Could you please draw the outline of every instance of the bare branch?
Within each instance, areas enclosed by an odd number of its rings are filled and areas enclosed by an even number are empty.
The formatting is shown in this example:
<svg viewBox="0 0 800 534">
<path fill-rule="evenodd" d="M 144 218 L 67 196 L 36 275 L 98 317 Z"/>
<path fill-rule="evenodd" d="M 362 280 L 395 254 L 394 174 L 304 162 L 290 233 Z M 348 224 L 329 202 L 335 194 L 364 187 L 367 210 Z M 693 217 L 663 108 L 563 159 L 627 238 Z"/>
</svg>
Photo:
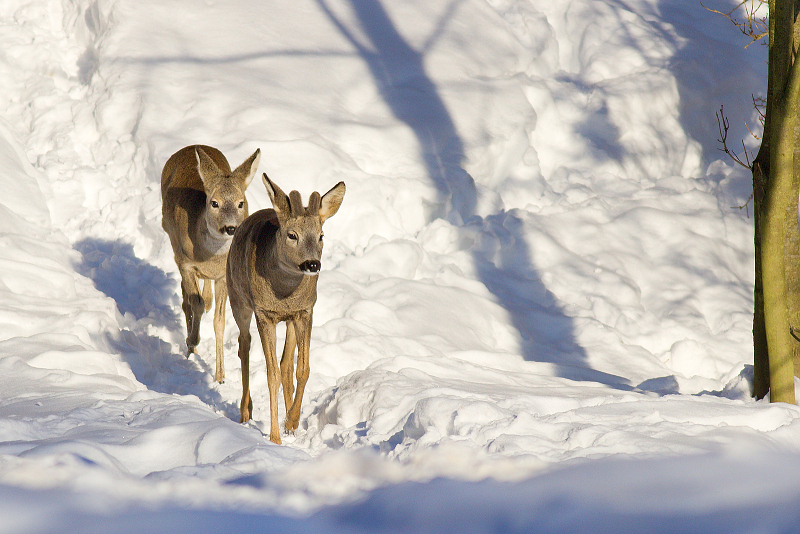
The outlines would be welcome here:
<svg viewBox="0 0 800 534">
<path fill-rule="evenodd" d="M 723 16 L 741 31 L 743 35 L 749 37 L 750 41 L 744 48 L 755 42 L 761 42 L 769 45 L 769 23 L 766 16 L 757 16 L 757 10 L 767 4 L 769 0 L 740 0 L 730 11 L 726 12 L 706 7 L 702 0 L 698 0 L 701 6 L 710 12 Z M 754 171 L 758 170 L 757 165 L 750 155 L 742 139 L 743 158 L 730 150 L 727 144 L 727 139 L 729 127 L 729 122 L 724 113 L 723 106 L 720 106 L 720 110 L 716 113 L 719 135 L 718 141 L 721 146 L 720 150 L 724 152 L 736 163 L 749 170 Z M 766 102 L 764 98 L 752 96 L 754 107 L 758 113 L 758 119 L 763 131 L 765 123 L 765 115 Z M 754 191 L 743 205 L 734 207 L 740 209 L 745 209 L 749 219 L 749 203 L 754 200 Z M 745 125 L 753 137 L 759 141 L 763 138 L 755 133 L 745 121 Z M 743 12 L 743 21 L 734 16 L 741 8 Z"/>
<path fill-rule="evenodd" d="M 742 34 L 749 37 L 750 41 L 745 48 L 754 43 L 768 37 L 769 33 L 768 19 L 764 16 L 760 17 L 756 16 L 756 12 L 759 6 L 767 3 L 768 0 L 742 0 L 732 9 L 726 13 L 718 10 L 707 7 L 699 0 L 700 5 L 708 11 L 722 16 L 726 18 L 741 31 Z M 744 20 L 739 20 L 732 15 L 741 8 L 744 12 Z"/>
<path fill-rule="evenodd" d="M 752 100 L 754 109 L 756 110 L 759 116 L 758 119 L 762 131 L 762 133 L 765 125 L 766 114 L 764 110 L 766 109 L 766 99 L 763 97 L 756 97 L 755 95 L 751 95 Z M 754 132 L 747 123 L 745 120 L 745 126 L 753 138 L 759 141 L 763 140 L 763 137 Z"/>
<path fill-rule="evenodd" d="M 763 126 L 763 121 L 766 117 L 765 111 L 761 111 L 766 109 L 766 98 L 762 97 L 756 97 L 755 95 L 751 95 L 754 107 L 759 114 Z"/>
<path fill-rule="evenodd" d="M 745 209 L 747 218 L 749 219 L 749 210 L 748 206 L 750 202 L 754 199 L 754 193 L 751 193 L 751 194 L 747 200 L 743 205 L 737 206 L 732 206 L 733 209 Z"/>
<path fill-rule="evenodd" d="M 742 140 L 743 154 L 744 152 L 746 163 L 746 168 L 751 169 L 752 169 L 752 163 L 750 159 L 750 156 L 748 152 L 744 143 L 744 140 Z"/>
<path fill-rule="evenodd" d="M 751 130 L 749 126 L 746 121 L 744 123 L 746 128 L 747 128 L 752 137 L 759 141 L 763 138 Z M 744 144 L 742 140 L 743 145 L 744 147 Z M 762 126 L 763 128 L 763 123 Z"/>
<path fill-rule="evenodd" d="M 751 171 L 753 167 L 753 163 L 751 160 L 750 155 L 742 139 L 742 144 L 744 157 L 744 161 L 727 147 L 727 138 L 729 126 L 729 121 L 725 116 L 722 104 L 719 111 L 715 114 L 717 118 L 720 137 L 717 141 L 722 145 L 721 151 L 725 152 L 732 160 Z M 751 194 L 745 203 L 739 206 L 732 206 L 732 208 L 745 209 L 749 219 L 749 204 L 754 198 L 754 193 Z"/>
<path fill-rule="evenodd" d="M 729 121 L 724 115 L 723 105 L 721 106 L 719 112 L 715 113 L 718 123 L 719 137 L 717 141 L 721 144 L 722 148 L 718 149 L 725 153 L 735 162 L 748 169 L 752 169 L 752 165 L 750 161 L 750 157 L 743 143 L 743 147 L 745 158 L 744 162 L 741 158 L 728 148 L 727 143 L 727 138 L 729 127 Z"/>
</svg>

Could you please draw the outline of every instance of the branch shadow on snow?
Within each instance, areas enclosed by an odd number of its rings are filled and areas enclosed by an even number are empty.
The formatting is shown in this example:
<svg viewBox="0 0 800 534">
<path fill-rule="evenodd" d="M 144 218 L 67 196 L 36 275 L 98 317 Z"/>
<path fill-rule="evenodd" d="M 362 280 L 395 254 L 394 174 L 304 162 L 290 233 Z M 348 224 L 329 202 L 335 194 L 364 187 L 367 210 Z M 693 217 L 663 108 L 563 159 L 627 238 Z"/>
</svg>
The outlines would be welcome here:
<svg viewBox="0 0 800 534">
<path fill-rule="evenodd" d="M 150 390 L 168 394 L 194 395 L 223 412 L 230 418 L 238 418 L 239 411 L 235 401 L 225 402 L 213 384 L 214 369 L 201 358 L 190 359 L 173 351 L 174 345 L 151 333 L 153 329 L 172 333 L 179 339 L 185 331 L 180 315 L 180 300 L 175 291 L 176 282 L 169 274 L 136 256 L 131 245 L 119 240 L 115 241 L 87 238 L 76 243 L 74 247 L 82 256 L 82 261 L 75 266 L 77 272 L 91 279 L 98 290 L 114 300 L 123 319 L 120 332 L 106 335 L 105 342 L 128 363 L 136 379 Z"/>
<path fill-rule="evenodd" d="M 441 210 L 432 217 L 444 217 L 462 226 L 476 226 L 480 232 L 499 242 L 500 250 L 473 248 L 473 259 L 481 281 L 507 311 L 520 339 L 523 358 L 527 361 L 548 362 L 553 363 L 559 376 L 576 380 L 592 380 L 623 389 L 632 389 L 626 379 L 587 368 L 586 354 L 575 338 L 573 321 L 562 310 L 555 296 L 546 288 L 534 266 L 532 254 L 524 235 L 524 223 L 515 212 L 502 212 L 483 219 L 476 214 L 477 192 L 473 179 L 462 167 L 464 147 L 453 120 L 424 66 L 424 52 L 441 32 L 457 1 L 450 6 L 421 53 L 416 50 L 402 37 L 379 0 L 351 0 L 350 6 L 358 21 L 358 32 L 353 30 L 333 12 L 325 0 L 316 0 L 320 7 L 339 31 L 354 47 L 366 63 L 383 99 L 397 119 L 408 125 L 415 134 L 428 174 L 438 190 Z"/>
</svg>

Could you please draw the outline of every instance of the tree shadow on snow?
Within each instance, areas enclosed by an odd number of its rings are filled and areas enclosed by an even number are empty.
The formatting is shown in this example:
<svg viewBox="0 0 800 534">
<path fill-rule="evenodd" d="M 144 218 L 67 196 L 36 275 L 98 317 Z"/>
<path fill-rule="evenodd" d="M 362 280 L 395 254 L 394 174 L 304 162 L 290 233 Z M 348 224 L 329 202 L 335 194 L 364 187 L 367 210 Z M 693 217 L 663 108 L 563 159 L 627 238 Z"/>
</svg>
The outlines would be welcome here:
<svg viewBox="0 0 800 534">
<path fill-rule="evenodd" d="M 442 31 L 457 2 L 452 3 L 421 52 L 414 49 L 402 37 L 379 0 L 351 0 L 350 5 L 359 25 L 358 32 L 352 29 L 332 11 L 326 0 L 317 0 L 318 5 L 365 61 L 384 100 L 396 118 L 408 125 L 415 135 L 429 176 L 437 189 L 442 210 L 433 217 L 444 217 L 468 227 L 476 226 L 483 235 L 499 241 L 499 250 L 490 250 L 485 247 L 473 247 L 473 259 L 481 281 L 507 311 L 519 334 L 524 360 L 553 363 L 559 376 L 576 380 L 591 380 L 630 390 L 627 379 L 592 370 L 587 366 L 585 350 L 576 343 L 572 319 L 564 314 L 556 298 L 544 285 L 533 264 L 532 253 L 525 239 L 523 221 L 513 212 L 502 212 L 482 220 L 476 213 L 477 193 L 473 178 L 461 167 L 465 150 L 452 118 L 424 66 L 424 53 Z"/>
<path fill-rule="evenodd" d="M 93 281 L 96 288 L 114 300 L 121 314 L 125 315 L 129 313 L 137 320 L 148 318 L 158 325 L 176 328 L 180 326 L 178 311 L 180 304 L 174 291 L 175 281 L 164 271 L 135 256 L 132 245 L 119 240 L 115 241 L 88 238 L 75 243 L 74 248 L 82 254 L 82 262 L 76 266 L 76 270 Z"/>
<path fill-rule="evenodd" d="M 130 367 L 137 380 L 153 391 L 169 394 L 194 395 L 223 412 L 230 418 L 238 419 L 239 413 L 235 400 L 225 403 L 213 384 L 214 369 L 203 359 L 195 357 L 191 360 L 173 351 L 174 345 L 151 333 L 152 329 L 170 332 L 180 344 L 185 331 L 180 314 L 180 299 L 176 292 L 177 282 L 167 273 L 136 256 L 131 245 L 120 240 L 114 241 L 88 238 L 75 243 L 74 248 L 82 254 L 82 262 L 75 266 L 77 272 L 91 279 L 96 288 L 114 300 L 120 313 L 124 316 L 120 331 L 107 334 L 105 340 L 111 349 L 121 354 Z"/>
</svg>

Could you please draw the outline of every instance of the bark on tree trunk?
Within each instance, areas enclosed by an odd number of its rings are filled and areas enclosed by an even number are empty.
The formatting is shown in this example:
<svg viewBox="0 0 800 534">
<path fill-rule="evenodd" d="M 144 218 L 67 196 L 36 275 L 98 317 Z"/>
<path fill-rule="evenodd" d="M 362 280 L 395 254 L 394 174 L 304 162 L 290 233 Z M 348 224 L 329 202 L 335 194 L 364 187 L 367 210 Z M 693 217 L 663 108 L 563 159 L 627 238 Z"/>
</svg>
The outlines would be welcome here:
<svg viewBox="0 0 800 534">
<path fill-rule="evenodd" d="M 777 0 L 769 0 L 770 21 L 769 80 L 768 111 L 770 122 L 770 165 L 761 214 L 760 225 L 761 247 L 761 266 L 764 302 L 764 321 L 769 354 L 770 398 L 772 402 L 795 403 L 794 386 L 793 343 L 790 331 L 788 293 L 786 274 L 787 259 L 785 255 L 787 227 L 787 217 L 792 191 L 794 168 L 794 133 L 799 75 L 798 62 L 793 62 L 793 50 L 794 8 L 793 3 Z"/>
<path fill-rule="evenodd" d="M 765 135 L 762 141 L 761 149 L 753 165 L 754 213 L 755 280 L 754 289 L 754 309 L 753 330 L 754 352 L 754 395 L 756 399 L 763 399 L 769 391 L 769 362 L 766 330 L 764 322 L 764 299 L 761 264 L 761 214 L 763 207 L 763 198 L 768 172 L 768 139 Z M 766 160 L 763 167 L 760 160 Z M 762 170 L 765 165 L 767 169 L 767 173 Z"/>
<path fill-rule="evenodd" d="M 798 230 L 798 185 L 800 185 L 800 148 L 798 132 L 797 110 L 795 110 L 795 121 L 792 144 L 793 148 L 793 169 L 787 211 L 785 217 L 785 243 L 784 247 L 785 267 L 785 274 L 787 286 L 787 295 L 788 315 L 791 334 L 790 342 L 792 346 L 794 375 L 800 372 L 800 234 Z"/>
</svg>

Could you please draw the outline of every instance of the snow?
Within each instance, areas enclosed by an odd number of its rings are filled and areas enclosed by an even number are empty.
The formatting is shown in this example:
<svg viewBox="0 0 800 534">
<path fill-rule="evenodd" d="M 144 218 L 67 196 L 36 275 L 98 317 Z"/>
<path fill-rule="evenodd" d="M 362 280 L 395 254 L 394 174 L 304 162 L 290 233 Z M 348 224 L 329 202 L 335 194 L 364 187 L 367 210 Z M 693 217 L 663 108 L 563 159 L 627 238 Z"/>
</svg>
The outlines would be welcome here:
<svg viewBox="0 0 800 534">
<path fill-rule="evenodd" d="M 750 97 L 765 90 L 765 50 L 745 43 L 733 27 L 693 1 L 489 0 L 379 2 L 188 0 L 25 0 L 0 4 L 0 105 L 0 184 L 0 532 L 277 531 L 291 532 L 788 532 L 797 526 L 800 409 L 752 399 L 752 221 L 745 210 L 751 178 L 717 151 L 715 113 L 723 103 L 734 139 L 756 146 L 745 125 L 758 124 Z M 262 171 L 285 190 L 326 191 L 341 179 L 348 185 L 342 209 L 325 224 L 326 241 L 311 348 L 311 370 L 298 431 L 278 447 L 267 440 L 269 409 L 263 353 L 257 340 L 252 351 L 253 421 L 238 424 L 241 380 L 234 323 L 229 311 L 225 335 L 226 382 L 213 382 L 214 346 L 211 316 L 204 316 L 198 353 L 186 360 L 178 275 L 160 219 L 160 168 L 173 152 L 195 142 L 214 145 L 236 166 L 259 147 Z M 258 179 L 247 189 L 251 211 L 271 206 Z"/>
</svg>

